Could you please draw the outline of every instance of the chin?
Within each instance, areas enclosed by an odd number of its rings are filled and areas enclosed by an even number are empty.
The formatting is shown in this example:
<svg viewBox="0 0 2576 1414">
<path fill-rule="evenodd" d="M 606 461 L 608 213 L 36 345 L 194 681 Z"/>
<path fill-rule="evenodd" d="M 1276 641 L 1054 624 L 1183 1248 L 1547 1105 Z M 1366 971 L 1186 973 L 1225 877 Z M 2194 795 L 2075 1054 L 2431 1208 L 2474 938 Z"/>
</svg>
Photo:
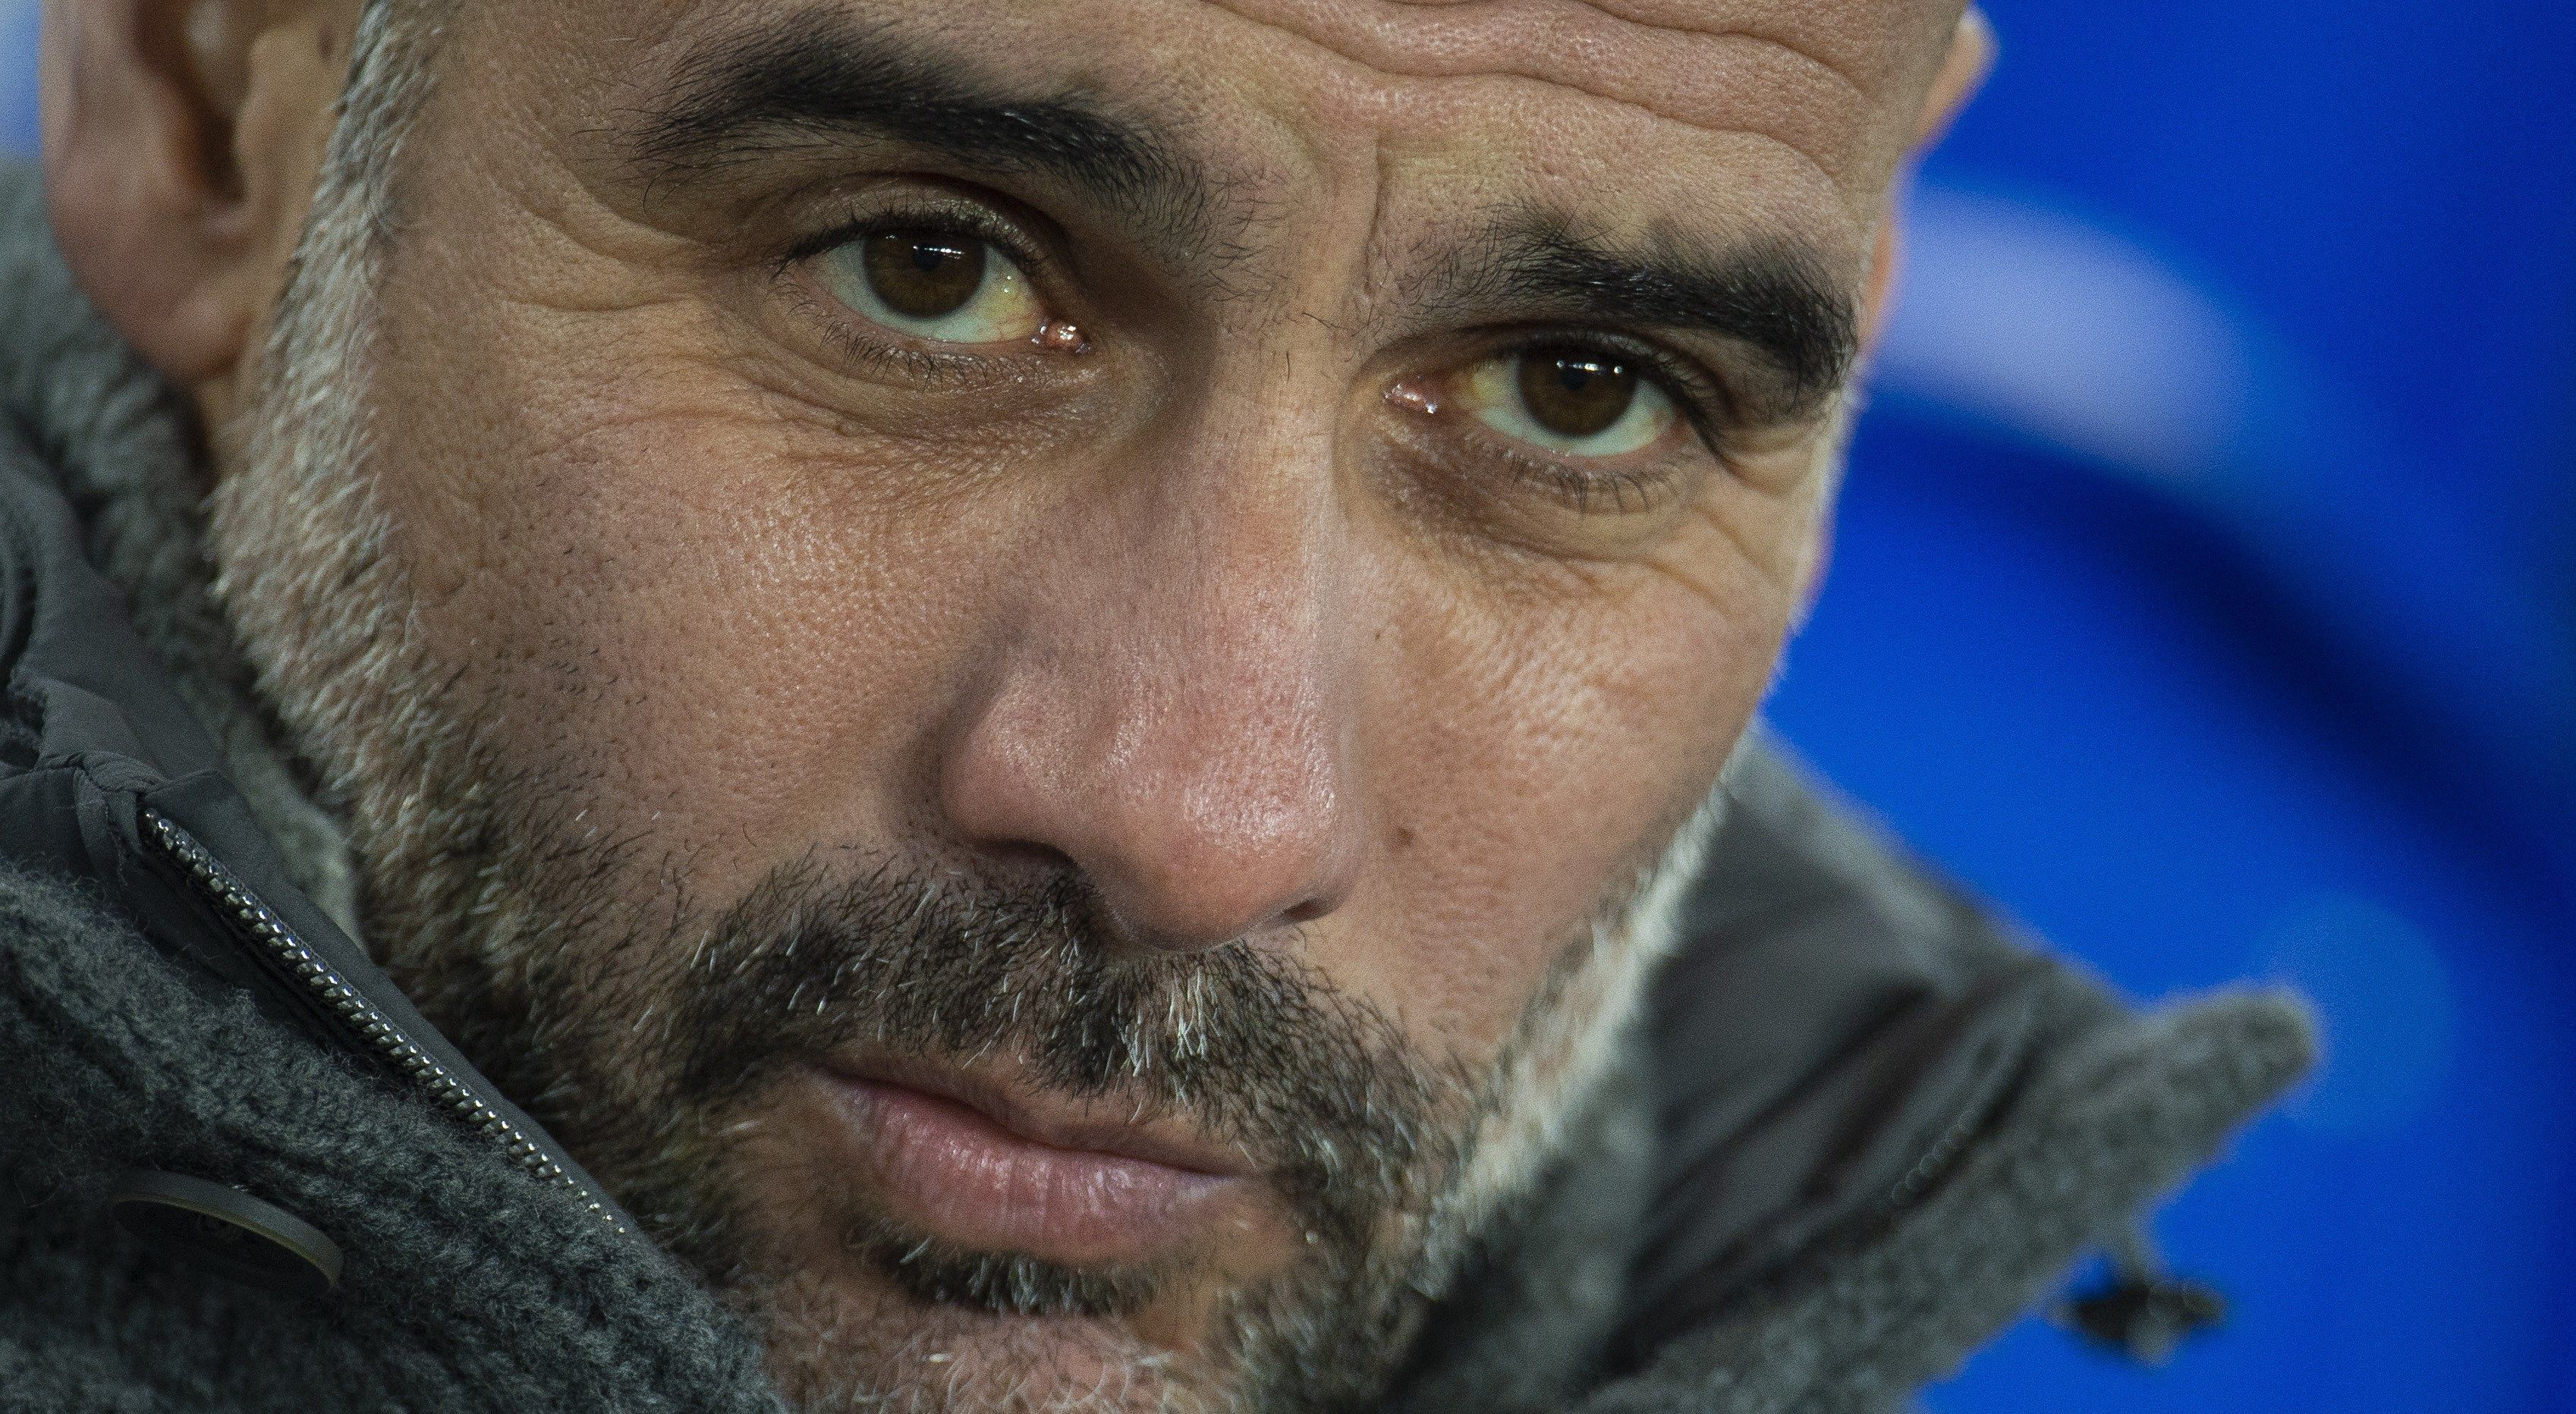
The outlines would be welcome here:
<svg viewBox="0 0 2576 1414">
<path fill-rule="evenodd" d="M 798 1414 L 891 1410 L 922 1414 L 1025 1410 L 1027 1414 L 1216 1414 L 1239 1407 L 1227 1392 L 1227 1372 L 1213 1368 L 1204 1354 L 1184 1353 L 1141 1335 L 1130 1318 L 1005 1313 L 921 1300 L 882 1275 L 803 1273 L 753 1290 L 751 1317 L 761 1324 L 773 1376 Z"/>
</svg>

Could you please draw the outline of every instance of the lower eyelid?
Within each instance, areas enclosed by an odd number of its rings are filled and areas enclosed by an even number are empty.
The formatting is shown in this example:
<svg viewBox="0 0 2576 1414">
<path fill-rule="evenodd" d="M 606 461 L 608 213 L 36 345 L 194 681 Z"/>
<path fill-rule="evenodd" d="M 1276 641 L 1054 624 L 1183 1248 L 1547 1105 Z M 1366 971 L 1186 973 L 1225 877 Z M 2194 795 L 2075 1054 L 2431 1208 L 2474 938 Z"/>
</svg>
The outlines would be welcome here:
<svg viewBox="0 0 2576 1414">
<path fill-rule="evenodd" d="M 901 336 L 852 311 L 825 290 L 796 290 L 787 301 L 790 317 L 805 323 L 838 354 L 837 363 L 892 371 L 919 385 L 962 380 L 969 384 L 1009 377 L 993 357 L 962 351 L 972 345 L 943 349 L 916 347 L 902 341 Z"/>
<path fill-rule="evenodd" d="M 1514 455 L 1520 479 L 1539 482 L 1541 491 L 1569 504 L 1579 514 L 1642 514 L 1657 509 L 1675 492 L 1680 478 L 1670 466 L 1635 470 L 1579 469 L 1559 463 Z"/>
<path fill-rule="evenodd" d="M 829 287 L 809 261 L 777 271 L 770 283 L 790 317 L 807 324 L 845 360 L 876 366 L 900 368 L 909 378 L 1007 376 L 1008 352 L 1025 346 L 1030 353 L 1037 353 L 1036 345 L 1012 338 L 983 343 L 938 340 L 893 328 L 857 309 Z"/>
</svg>

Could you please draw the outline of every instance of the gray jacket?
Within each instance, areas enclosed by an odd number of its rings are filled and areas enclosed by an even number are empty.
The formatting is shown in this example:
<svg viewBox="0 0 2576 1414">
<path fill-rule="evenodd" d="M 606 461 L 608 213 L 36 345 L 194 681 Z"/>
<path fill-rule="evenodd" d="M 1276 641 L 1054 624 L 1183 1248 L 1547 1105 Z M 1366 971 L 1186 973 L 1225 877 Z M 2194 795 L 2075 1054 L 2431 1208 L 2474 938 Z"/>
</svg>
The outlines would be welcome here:
<svg viewBox="0 0 2576 1414">
<path fill-rule="evenodd" d="M 87 309 L 55 254 L 31 176 L 0 174 L 0 656 L 11 676 L 0 740 L 0 1410 L 775 1410 L 749 1336 L 410 1008 L 342 930 L 349 885 L 335 833 L 274 750 L 207 588 L 196 515 L 203 474 L 185 409 Z M 2243 993 L 2142 1014 L 2028 946 L 1824 797 L 1778 750 L 1757 737 L 1729 770 L 1730 816 L 1689 905 L 1687 944 L 1656 980 L 1652 1010 L 1531 1207 L 1497 1234 L 1437 1310 L 1388 1407 L 1413 1411 L 1871 1411 L 1897 1408 L 2109 1244 L 2307 1066 L 2311 1033 L 2295 1001 Z M 2081 1308 L 2098 1332 L 2149 1351 L 2203 1314 L 2192 1292 L 2141 1277 Z M 271 1236 L 192 1216 L 190 1191 Z"/>
</svg>

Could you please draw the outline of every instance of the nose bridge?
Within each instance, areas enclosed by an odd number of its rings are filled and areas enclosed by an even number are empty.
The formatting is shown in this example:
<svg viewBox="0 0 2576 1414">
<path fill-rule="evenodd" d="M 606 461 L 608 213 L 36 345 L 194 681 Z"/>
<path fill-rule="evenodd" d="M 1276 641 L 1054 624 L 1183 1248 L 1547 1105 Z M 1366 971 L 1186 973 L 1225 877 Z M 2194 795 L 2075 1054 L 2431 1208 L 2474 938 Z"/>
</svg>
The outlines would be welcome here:
<svg viewBox="0 0 2576 1414">
<path fill-rule="evenodd" d="M 1123 794 L 1191 803 L 1190 818 L 1212 819 L 1259 804 L 1281 809 L 1332 784 L 1337 760 L 1334 700 L 1341 667 L 1328 600 L 1336 588 L 1324 570 L 1318 509 L 1294 489 L 1215 474 L 1164 487 L 1126 521 L 1125 553 L 1103 562 L 1112 610 L 1084 624 L 1082 635 L 1099 637 L 1084 658 L 1102 675 L 1088 690 L 1104 760 L 1121 768 Z"/>
<path fill-rule="evenodd" d="M 1276 432 L 1260 441 L 1173 449 L 1153 470 L 1116 479 L 1045 533 L 1051 544 L 980 713 L 958 740 L 942 784 L 953 823 L 986 846 L 1037 848 L 1063 856 L 1086 874 L 1127 938 L 1162 947 L 1200 947 L 1330 911 L 1347 892 L 1361 837 L 1347 766 L 1352 733 L 1341 530 L 1323 451 Z"/>
</svg>

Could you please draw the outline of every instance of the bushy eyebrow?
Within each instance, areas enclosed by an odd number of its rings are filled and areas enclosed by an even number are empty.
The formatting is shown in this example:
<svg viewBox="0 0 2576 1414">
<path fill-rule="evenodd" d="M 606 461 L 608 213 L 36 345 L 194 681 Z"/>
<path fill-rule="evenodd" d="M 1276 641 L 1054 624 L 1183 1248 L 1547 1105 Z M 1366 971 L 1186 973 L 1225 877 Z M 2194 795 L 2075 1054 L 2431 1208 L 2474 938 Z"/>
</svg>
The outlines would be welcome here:
<svg viewBox="0 0 2576 1414">
<path fill-rule="evenodd" d="M 1519 213 L 1501 220 L 1461 248 L 1440 300 L 1498 310 L 1529 308 L 1625 325 L 1718 335 L 1755 348 L 1778 372 L 1783 413 L 1806 412 L 1843 383 L 1857 357 L 1858 339 L 1854 307 L 1813 254 L 1792 241 L 1774 237 L 1718 247 L 1668 230 L 1644 246 L 1632 249 L 1580 235 L 1577 222 L 1560 216 Z"/>
<path fill-rule="evenodd" d="M 698 176 L 781 155 L 856 144 L 896 143 L 983 169 L 1041 174 L 1074 187 L 1104 207 L 1136 218 L 1162 236 L 1206 249 L 1212 195 L 1200 171 L 1171 157 L 1172 146 L 1141 121 L 1111 113 L 1078 94 L 1005 95 L 951 58 L 918 50 L 874 31 L 844 10 L 818 6 L 701 41 L 680 59 L 667 92 L 631 116 L 627 131 L 638 160 L 662 176 Z"/>
</svg>

